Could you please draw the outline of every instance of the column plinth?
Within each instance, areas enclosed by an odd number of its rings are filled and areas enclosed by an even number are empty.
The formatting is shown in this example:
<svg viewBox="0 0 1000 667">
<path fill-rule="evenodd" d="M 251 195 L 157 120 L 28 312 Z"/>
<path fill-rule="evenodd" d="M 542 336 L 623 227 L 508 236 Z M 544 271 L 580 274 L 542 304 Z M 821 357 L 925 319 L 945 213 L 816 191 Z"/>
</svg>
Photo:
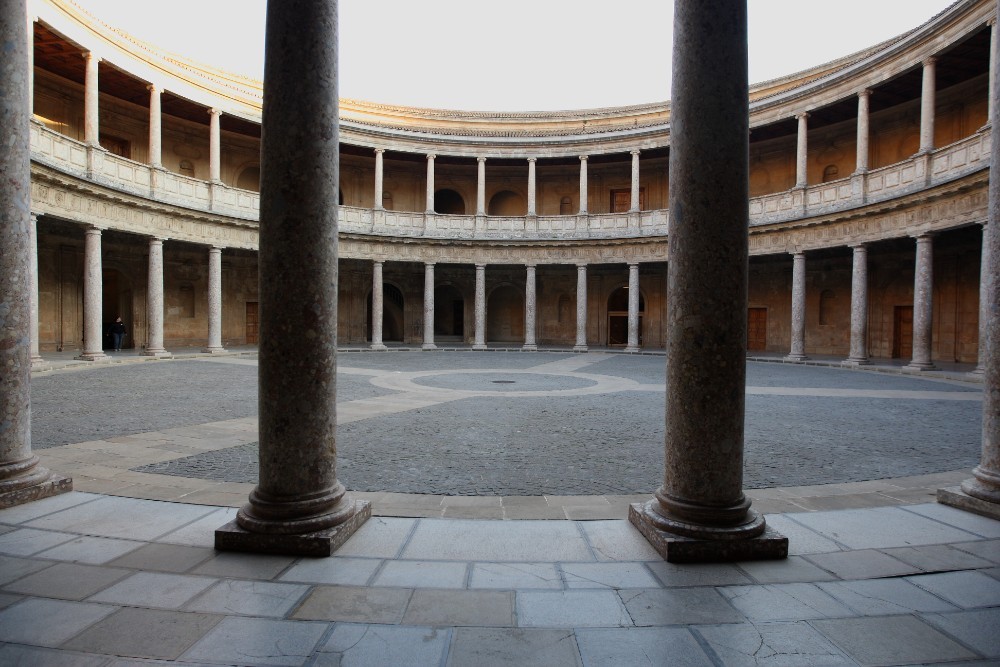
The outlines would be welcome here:
<svg viewBox="0 0 1000 667">
<path fill-rule="evenodd" d="M 424 292 L 424 337 L 422 349 L 427 350 L 432 350 L 437 349 L 434 339 L 434 324 L 435 310 L 434 287 L 434 263 L 425 263 Z"/>
<path fill-rule="evenodd" d="M 667 561 L 700 562 L 787 557 L 788 540 L 769 528 L 742 491 L 744 418 L 745 408 L 749 180 L 748 161 L 747 3 L 705 3 L 698 0 L 679 0 L 675 3 L 672 118 L 673 131 L 669 170 L 671 237 L 668 253 L 666 428 L 664 482 L 652 501 L 630 505 L 629 519 Z"/>
<path fill-rule="evenodd" d="M 522 349 L 526 351 L 537 351 L 536 336 L 536 316 L 537 312 L 536 289 L 536 266 L 527 264 L 526 269 L 525 300 L 525 339 Z"/>
<path fill-rule="evenodd" d="M 473 350 L 487 350 L 485 329 L 486 323 L 485 275 L 485 271 L 486 265 L 475 265 L 475 322 Z"/>
<path fill-rule="evenodd" d="M 227 352 L 222 343 L 222 268 L 221 261 L 222 247 L 212 247 L 209 251 L 208 319 L 208 344 L 201 352 L 212 354 L 222 354 Z"/>
<path fill-rule="evenodd" d="M 929 233 L 917 237 L 914 287 L 912 352 L 911 361 L 904 368 L 911 370 L 931 370 L 935 368 L 931 358 L 933 299 L 933 238 Z"/>
<path fill-rule="evenodd" d="M 91 361 L 103 361 L 109 358 L 103 351 L 102 301 L 103 291 L 101 245 L 101 230 L 96 228 L 88 228 L 85 233 L 84 262 L 84 304 L 84 331 L 83 350 L 75 359 Z"/>
</svg>

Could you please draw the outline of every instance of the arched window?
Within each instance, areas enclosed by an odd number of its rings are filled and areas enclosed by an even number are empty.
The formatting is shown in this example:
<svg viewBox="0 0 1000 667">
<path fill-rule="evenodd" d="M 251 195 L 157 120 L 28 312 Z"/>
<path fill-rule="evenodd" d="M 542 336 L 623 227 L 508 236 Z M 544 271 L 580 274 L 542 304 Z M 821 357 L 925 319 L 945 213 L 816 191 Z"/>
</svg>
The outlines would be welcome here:
<svg viewBox="0 0 1000 667">
<path fill-rule="evenodd" d="M 819 325 L 828 325 L 833 324 L 834 316 L 833 311 L 835 307 L 835 296 L 833 290 L 823 290 L 820 296 L 819 315 Z"/>
<path fill-rule="evenodd" d="M 194 178 L 195 172 L 194 167 L 191 161 L 184 159 L 179 164 L 179 174 Z"/>
<path fill-rule="evenodd" d="M 434 212 L 442 214 L 464 215 L 466 211 L 464 199 L 458 192 L 450 189 L 442 189 L 434 193 Z"/>
<path fill-rule="evenodd" d="M 527 207 L 526 202 L 522 196 L 509 190 L 505 190 L 497 193 L 490 199 L 488 210 L 488 215 L 495 216 L 524 216 L 527 212 Z"/>
<path fill-rule="evenodd" d="M 384 209 L 389 210 L 393 210 L 393 197 L 391 193 L 392 192 L 384 191 L 382 197 L 382 205 Z"/>
<path fill-rule="evenodd" d="M 572 215 L 571 201 L 570 197 L 567 196 L 562 198 L 560 202 L 560 215 Z"/>
<path fill-rule="evenodd" d="M 835 165 L 832 164 L 825 167 L 823 173 L 822 182 L 827 182 L 835 180 L 839 177 L 839 168 Z"/>
</svg>

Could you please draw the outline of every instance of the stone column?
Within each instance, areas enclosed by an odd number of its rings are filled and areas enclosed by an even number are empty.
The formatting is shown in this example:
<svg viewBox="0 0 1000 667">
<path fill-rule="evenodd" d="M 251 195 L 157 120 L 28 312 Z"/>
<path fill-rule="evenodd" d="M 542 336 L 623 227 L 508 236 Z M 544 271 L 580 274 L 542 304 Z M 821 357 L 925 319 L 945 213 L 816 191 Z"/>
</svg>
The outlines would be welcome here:
<svg viewBox="0 0 1000 667">
<path fill-rule="evenodd" d="M 27 76 L 28 106 L 29 114 L 33 114 L 34 82 L 34 24 L 38 17 L 31 14 L 26 14 L 26 38 L 28 65 L 27 66 Z"/>
<path fill-rule="evenodd" d="M 935 87 L 936 83 L 935 72 L 936 57 L 928 57 L 923 64 L 923 72 L 921 102 L 920 143 L 919 153 L 931 152 L 934 148 L 935 100 Z"/>
<path fill-rule="evenodd" d="M 808 184 L 808 119 L 811 114 L 803 112 L 797 115 L 798 127 L 796 153 L 796 182 L 795 187 L 800 188 L 805 188 Z"/>
<path fill-rule="evenodd" d="M 374 203 L 373 208 L 376 210 L 383 210 L 383 205 L 384 170 L 383 161 L 384 149 L 375 149 L 375 180 Z"/>
<path fill-rule="evenodd" d="M 221 181 L 221 136 L 220 123 L 221 111 L 217 109 L 213 108 L 208 111 L 210 115 L 209 159 L 209 177 L 210 181 L 217 183 Z"/>
<path fill-rule="evenodd" d="M 89 51 L 82 54 L 85 60 L 84 123 L 84 140 L 86 144 L 93 146 L 99 146 L 99 101 L 98 78 L 98 66 L 100 59 Z"/>
<path fill-rule="evenodd" d="M 168 357 L 172 355 L 164 349 L 163 342 L 164 308 L 163 277 L 163 238 L 151 237 L 149 243 L 147 302 L 147 324 L 148 328 L 147 343 L 144 355 L 158 357 Z"/>
<path fill-rule="evenodd" d="M 858 110 L 856 144 L 856 168 L 855 173 L 863 173 L 868 171 L 869 167 L 869 139 L 870 135 L 869 112 L 871 90 L 865 89 L 858 93 Z"/>
<path fill-rule="evenodd" d="M 427 154 L 426 189 L 426 213 L 430 214 L 434 213 L 434 194 L 435 190 L 434 179 L 434 168 L 435 154 Z"/>
<path fill-rule="evenodd" d="M 998 48 L 997 31 L 997 17 L 995 16 L 987 20 L 991 30 L 990 41 L 990 49 L 989 72 L 995 72 L 997 65 L 997 52 Z M 990 126 L 992 122 L 994 101 L 994 89 L 996 84 L 992 75 L 990 74 L 988 84 L 988 114 L 986 127 Z"/>
<path fill-rule="evenodd" d="M 748 237 L 748 110 L 746 1 L 706 2 L 699 0 L 675 1 L 670 170 L 670 228 L 667 330 L 666 449 L 664 483 L 649 503 L 630 505 L 629 518 L 666 560 L 677 562 L 737 560 L 786 557 L 788 540 L 769 530 L 742 491 L 747 303 Z"/>
<path fill-rule="evenodd" d="M 526 268 L 525 305 L 525 341 L 522 349 L 529 351 L 533 351 L 537 350 L 536 337 L 536 317 L 537 313 L 536 290 L 536 266 L 529 263 Z"/>
<path fill-rule="evenodd" d="M 213 246 L 209 250 L 208 301 L 208 345 L 202 351 L 207 353 L 216 354 L 225 353 L 226 351 L 222 344 L 222 265 L 221 261 L 222 247 Z"/>
<path fill-rule="evenodd" d="M 630 352 L 637 352 L 640 350 L 639 339 L 639 310 L 640 300 L 639 277 L 639 266 L 636 262 L 628 265 L 628 329 L 627 333 L 628 339 L 625 351 Z"/>
<path fill-rule="evenodd" d="M 863 244 L 853 245 L 853 261 L 851 303 L 850 342 L 850 353 L 845 363 L 851 365 L 865 365 L 870 364 L 867 349 L 868 284 L 867 269 L 867 247 Z"/>
<path fill-rule="evenodd" d="M 537 214 L 536 197 L 536 158 L 528 158 L 528 179 L 527 202 L 527 215 L 532 216 Z"/>
<path fill-rule="evenodd" d="M 639 158 L 641 150 L 634 150 L 630 152 L 632 157 L 631 168 L 631 181 L 630 212 L 636 212 L 640 211 L 640 171 Z"/>
<path fill-rule="evenodd" d="M 149 133 L 149 165 L 155 168 L 162 168 L 162 135 L 161 90 L 154 83 L 146 87 L 150 91 Z"/>
<path fill-rule="evenodd" d="M 916 254 L 913 307 L 913 345 L 911 362 L 904 368 L 914 370 L 929 370 L 935 368 L 931 360 L 933 297 L 933 241 L 932 234 L 922 234 L 916 238 Z"/>
<path fill-rule="evenodd" d="M 376 260 L 373 264 L 372 311 L 371 350 L 383 351 L 387 349 L 383 342 L 384 300 L 383 271 L 383 262 Z"/>
<path fill-rule="evenodd" d="M 805 253 L 796 251 L 793 256 L 791 315 L 791 337 L 790 352 L 784 359 L 791 361 L 800 361 L 808 358 L 805 354 L 805 321 L 806 299 L 806 276 Z"/>
<path fill-rule="evenodd" d="M 982 229 L 981 264 L 979 298 L 979 315 L 978 338 L 977 366 L 972 373 L 982 375 L 985 371 L 984 363 L 987 355 L 986 342 L 988 335 L 986 328 L 989 318 L 989 295 L 988 290 L 990 275 L 990 262 L 988 238 L 988 224 L 983 222 Z"/>
<path fill-rule="evenodd" d="M 477 157 L 478 168 L 477 171 L 477 192 L 476 215 L 482 216 L 486 214 L 485 189 L 485 169 L 486 157 Z"/>
<path fill-rule="evenodd" d="M 425 265 L 424 290 L 424 338 L 422 348 L 426 350 L 433 350 L 437 347 L 434 341 L 435 294 L 434 263 L 428 261 Z"/>
<path fill-rule="evenodd" d="M 24 0 L 13 0 L 0 4 L 0 43 L 5 46 L 0 76 L 0 134 L 4 139 L 0 159 L 0 270 L 0 380 L 0 509 L 72 490 L 72 481 L 52 474 L 41 466 L 31 447 L 30 363 L 31 333 L 30 262 L 34 251 L 31 246 L 29 116 L 27 13 Z"/>
<path fill-rule="evenodd" d="M 576 339 L 573 350 L 579 352 L 584 352 L 588 350 L 587 341 L 587 266 L 585 263 L 577 264 L 577 289 L 576 312 Z"/>
<path fill-rule="evenodd" d="M 486 265 L 478 263 L 475 267 L 475 305 L 474 339 L 473 350 L 483 350 L 487 349 L 486 342 L 486 309 L 485 286 L 485 271 Z"/>
<path fill-rule="evenodd" d="M 84 330 L 83 351 L 76 359 L 95 361 L 105 360 L 109 357 L 103 353 L 103 328 L 102 324 L 103 310 L 102 298 L 103 294 L 102 269 L 101 230 L 91 226 L 85 233 L 84 266 L 83 284 L 84 288 L 83 303 Z"/>
<path fill-rule="evenodd" d="M 216 531 L 216 548 L 313 556 L 330 556 L 370 515 L 370 502 L 353 500 L 337 478 L 336 414 L 339 136 L 337 77 L 337 1 L 282 0 L 267 5 L 263 114 L 262 175 L 260 222 L 259 482 L 233 522 Z"/>
<path fill-rule="evenodd" d="M 32 369 L 40 369 L 44 367 L 44 361 L 40 355 L 39 336 L 39 282 L 38 273 L 37 214 L 30 213 L 28 223 L 29 238 L 28 245 L 30 256 L 29 280 L 30 318 L 30 361 Z"/>
<path fill-rule="evenodd" d="M 588 214 L 588 183 L 587 172 L 588 156 L 580 156 L 579 195 L 580 204 L 579 209 L 579 214 L 584 215 Z"/>
</svg>

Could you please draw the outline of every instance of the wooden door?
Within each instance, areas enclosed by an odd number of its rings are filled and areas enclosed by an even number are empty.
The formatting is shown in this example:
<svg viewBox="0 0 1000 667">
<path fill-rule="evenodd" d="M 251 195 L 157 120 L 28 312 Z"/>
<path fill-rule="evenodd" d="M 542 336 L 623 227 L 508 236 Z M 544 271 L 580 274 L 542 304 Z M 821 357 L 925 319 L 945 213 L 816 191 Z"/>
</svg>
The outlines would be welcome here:
<svg viewBox="0 0 1000 667">
<path fill-rule="evenodd" d="M 628 212 L 631 207 L 631 189 L 613 189 L 611 192 L 611 213 L 617 213 Z M 640 187 L 639 196 L 639 206 L 640 210 L 645 210 L 645 188 Z"/>
<path fill-rule="evenodd" d="M 913 314 L 913 310 L 912 306 L 894 306 L 894 313 L 893 340 L 892 358 L 904 358 L 908 359 L 912 357 Z"/>
<path fill-rule="evenodd" d="M 246 302 L 246 344 L 259 344 L 259 319 L 258 302 Z"/>
<path fill-rule="evenodd" d="M 753 351 L 762 351 L 766 349 L 767 313 L 767 308 L 748 308 L 748 324 L 747 349 Z"/>
</svg>

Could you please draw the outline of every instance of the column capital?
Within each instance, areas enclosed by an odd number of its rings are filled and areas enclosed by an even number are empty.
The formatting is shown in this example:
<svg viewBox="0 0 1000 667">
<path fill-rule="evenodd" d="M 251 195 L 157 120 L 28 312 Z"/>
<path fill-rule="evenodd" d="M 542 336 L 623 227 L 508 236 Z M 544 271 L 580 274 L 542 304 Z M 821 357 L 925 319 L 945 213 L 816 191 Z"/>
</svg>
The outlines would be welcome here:
<svg viewBox="0 0 1000 667">
<path fill-rule="evenodd" d="M 149 83 L 151 84 L 146 85 L 146 89 L 152 93 L 162 93 L 163 91 L 162 87 L 153 83 Z"/>
<path fill-rule="evenodd" d="M 795 258 L 801 257 L 804 258 L 806 254 L 804 250 L 799 249 L 795 249 L 795 250 L 790 251 L 790 254 Z"/>
<path fill-rule="evenodd" d="M 578 270 L 585 269 L 589 266 L 587 262 L 578 262 L 577 261 L 576 266 Z"/>
<path fill-rule="evenodd" d="M 870 97 L 873 91 L 869 88 L 865 88 L 860 90 L 857 92 L 858 97 Z"/>
<path fill-rule="evenodd" d="M 630 261 L 632 262 L 628 262 L 628 266 L 630 269 L 634 267 L 635 268 L 639 268 L 640 264 L 640 262 L 636 261 Z"/>
<path fill-rule="evenodd" d="M 375 148 L 374 151 L 374 153 L 379 154 L 384 154 L 386 149 L 382 148 Z"/>
<path fill-rule="evenodd" d="M 85 233 L 90 234 L 95 234 L 93 233 L 99 234 L 107 228 L 97 225 L 90 224 L 85 227 Z"/>
<path fill-rule="evenodd" d="M 533 157 L 529 157 L 525 159 L 527 159 L 527 162 L 531 163 L 535 163 L 537 160 L 537 158 Z"/>
<path fill-rule="evenodd" d="M 849 247 L 856 251 L 862 251 L 867 250 L 868 242 L 857 242 L 853 243 L 849 243 L 848 246 Z"/>
<path fill-rule="evenodd" d="M 525 263 L 525 265 L 526 269 L 533 270 L 537 268 L 537 263 Z"/>
<path fill-rule="evenodd" d="M 992 27 L 996 26 L 997 22 L 997 19 L 995 15 L 991 15 L 989 19 L 987 19 L 986 24 L 988 26 Z"/>
<path fill-rule="evenodd" d="M 485 270 L 487 264 L 484 264 L 478 263 L 474 265 L 477 270 Z"/>
<path fill-rule="evenodd" d="M 640 155 L 641 151 L 640 149 L 634 149 L 630 151 L 630 153 L 631 155 L 636 156 Z"/>
<path fill-rule="evenodd" d="M 424 264 L 425 264 L 425 268 L 428 267 L 434 267 L 436 264 L 436 262 L 432 261 L 425 261 Z"/>
<path fill-rule="evenodd" d="M 41 214 L 37 212 L 31 211 L 30 213 L 29 211 L 29 216 L 32 221 L 33 222 L 37 222 L 37 220 Z"/>
<path fill-rule="evenodd" d="M 582 155 L 578 157 L 581 162 L 586 162 L 589 158 L 589 156 L 585 155 Z"/>
<path fill-rule="evenodd" d="M 208 109 L 207 112 L 210 116 L 221 116 L 223 112 L 219 109 L 213 107 Z"/>
<path fill-rule="evenodd" d="M 477 156 L 477 162 L 481 163 L 485 163 L 487 160 L 487 158 L 483 156 Z"/>
<path fill-rule="evenodd" d="M 436 154 L 430 153 L 426 155 L 426 157 L 428 161 L 432 161 L 435 160 L 436 156 Z"/>
<path fill-rule="evenodd" d="M 935 65 L 938 59 L 936 56 L 929 56 L 922 61 L 923 66 L 927 67 Z"/>
<path fill-rule="evenodd" d="M 169 237 L 154 235 L 149 237 L 149 243 L 162 243 L 170 239 Z"/>
<path fill-rule="evenodd" d="M 796 120 L 804 120 L 809 118 L 811 114 L 807 111 L 803 111 L 795 115 Z"/>
<path fill-rule="evenodd" d="M 221 253 L 222 251 L 226 249 L 226 247 L 225 246 L 217 245 L 212 245 L 210 248 L 210 252 L 217 252 Z"/>
<path fill-rule="evenodd" d="M 373 265 L 380 266 L 384 265 L 384 260 L 379 259 L 375 259 L 371 261 L 373 261 Z"/>
<path fill-rule="evenodd" d="M 102 61 L 102 58 L 98 56 L 91 51 L 86 51 L 81 54 L 82 58 L 89 62 L 92 61 L 99 63 Z"/>
<path fill-rule="evenodd" d="M 931 231 L 922 231 L 910 234 L 910 237 L 915 239 L 918 243 L 922 241 L 926 242 L 930 241 L 933 237 L 937 235 L 937 232 Z"/>
</svg>

